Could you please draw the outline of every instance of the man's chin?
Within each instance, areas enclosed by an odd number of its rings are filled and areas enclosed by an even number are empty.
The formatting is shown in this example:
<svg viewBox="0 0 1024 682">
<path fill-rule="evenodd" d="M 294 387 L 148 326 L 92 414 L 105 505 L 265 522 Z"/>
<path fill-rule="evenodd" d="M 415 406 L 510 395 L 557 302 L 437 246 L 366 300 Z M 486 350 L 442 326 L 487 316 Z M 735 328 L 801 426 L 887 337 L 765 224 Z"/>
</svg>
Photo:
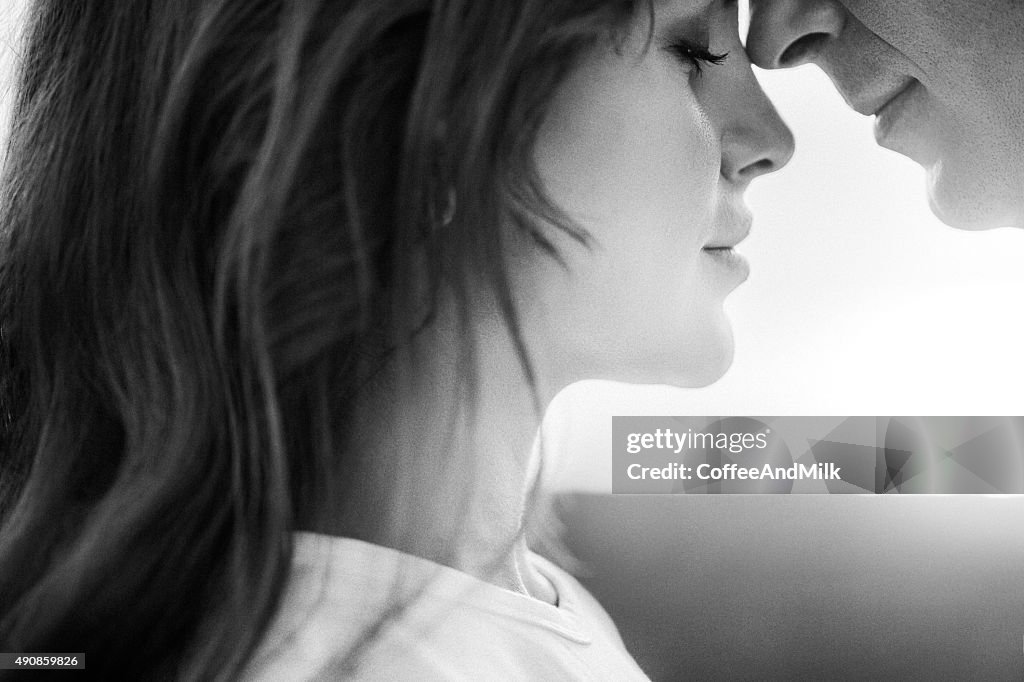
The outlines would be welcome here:
<svg viewBox="0 0 1024 682">
<path fill-rule="evenodd" d="M 947 225 L 956 229 L 968 231 L 982 231 L 1002 227 L 1024 227 L 1020 205 L 1024 197 L 1024 189 L 1020 197 L 1008 196 L 1009 191 L 998 191 L 995 186 L 979 181 L 979 175 L 948 172 L 940 160 L 926 169 L 928 196 L 930 208 L 937 218 Z"/>
</svg>

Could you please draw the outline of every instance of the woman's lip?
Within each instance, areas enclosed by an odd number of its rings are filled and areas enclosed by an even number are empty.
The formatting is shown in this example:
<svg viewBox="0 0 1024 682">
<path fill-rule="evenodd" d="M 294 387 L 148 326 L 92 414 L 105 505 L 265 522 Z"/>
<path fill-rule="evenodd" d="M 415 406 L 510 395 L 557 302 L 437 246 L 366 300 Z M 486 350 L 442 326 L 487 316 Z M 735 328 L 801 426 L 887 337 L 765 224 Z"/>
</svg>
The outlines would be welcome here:
<svg viewBox="0 0 1024 682">
<path fill-rule="evenodd" d="M 702 248 L 706 250 L 711 249 L 732 249 L 747 238 L 750 233 L 752 220 L 748 217 L 742 217 L 739 224 L 730 229 L 721 231 L 717 237 L 716 241 L 711 243 L 705 244 Z"/>
<path fill-rule="evenodd" d="M 703 251 L 709 255 L 715 262 L 740 274 L 741 276 L 741 281 L 746 279 L 749 274 L 749 265 L 746 260 L 737 252 L 734 249 L 726 247 L 704 247 Z"/>
</svg>

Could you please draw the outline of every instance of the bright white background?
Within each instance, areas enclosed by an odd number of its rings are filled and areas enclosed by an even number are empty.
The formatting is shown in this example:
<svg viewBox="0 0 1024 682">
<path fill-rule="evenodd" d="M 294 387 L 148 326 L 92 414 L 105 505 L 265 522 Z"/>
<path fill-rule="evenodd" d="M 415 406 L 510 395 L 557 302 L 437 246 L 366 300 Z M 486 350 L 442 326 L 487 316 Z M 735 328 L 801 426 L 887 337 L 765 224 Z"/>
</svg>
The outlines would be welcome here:
<svg viewBox="0 0 1024 682">
<path fill-rule="evenodd" d="M 870 120 L 850 111 L 816 68 L 806 67 L 790 72 L 758 72 L 760 80 L 797 136 L 797 155 L 784 171 L 755 182 L 747 197 L 756 219 L 752 236 L 739 247 L 752 264 L 751 278 L 727 301 L 736 337 L 735 364 L 725 378 L 707 389 L 689 390 L 590 383 L 571 388 L 559 398 L 548 422 L 549 437 L 558 444 L 557 451 L 579 453 L 576 484 L 591 476 L 606 477 L 605 467 L 593 467 L 609 447 L 611 414 L 738 414 L 761 415 L 814 414 L 1024 414 L 1024 230 L 1005 229 L 979 233 L 958 232 L 940 224 L 927 209 L 923 174 L 914 163 L 874 146 Z M 9 68 L 14 59 L 16 18 L 23 12 L 24 0 L 0 0 L 0 125 L 4 124 L 9 96 Z"/>
</svg>

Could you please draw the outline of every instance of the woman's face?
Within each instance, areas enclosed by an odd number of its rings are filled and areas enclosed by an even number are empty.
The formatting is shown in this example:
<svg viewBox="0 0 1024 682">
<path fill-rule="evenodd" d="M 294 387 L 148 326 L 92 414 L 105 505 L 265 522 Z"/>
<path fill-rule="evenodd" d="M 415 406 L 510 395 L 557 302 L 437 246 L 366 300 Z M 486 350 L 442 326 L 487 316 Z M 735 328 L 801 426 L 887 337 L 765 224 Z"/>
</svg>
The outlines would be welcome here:
<svg viewBox="0 0 1024 682">
<path fill-rule="evenodd" d="M 732 248 L 748 234 L 751 218 L 742 196 L 751 179 L 784 166 L 793 152 L 792 136 L 755 80 L 738 35 L 736 4 L 719 0 L 664 0 L 655 3 L 655 20 L 648 47 L 648 21 L 641 16 L 625 44 L 603 46 L 586 57 L 556 92 L 538 139 L 535 158 L 551 199 L 592 236 L 589 250 L 567 238 L 557 243 L 568 267 L 564 268 L 538 254 L 517 280 L 527 336 L 542 337 L 529 348 L 561 382 L 590 378 L 700 386 L 716 381 L 731 364 L 733 348 L 730 328 L 723 311 L 724 299 L 748 276 L 748 265 Z M 719 64 L 699 60 L 710 53 L 729 55 Z"/>
</svg>

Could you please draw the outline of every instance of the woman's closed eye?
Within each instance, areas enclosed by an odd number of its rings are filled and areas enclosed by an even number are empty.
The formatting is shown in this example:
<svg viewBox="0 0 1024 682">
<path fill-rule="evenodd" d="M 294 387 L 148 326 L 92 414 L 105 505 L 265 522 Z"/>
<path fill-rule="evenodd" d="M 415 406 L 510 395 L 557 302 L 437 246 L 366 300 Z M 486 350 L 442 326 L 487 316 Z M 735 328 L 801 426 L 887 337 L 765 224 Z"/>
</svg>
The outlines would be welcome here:
<svg viewBox="0 0 1024 682">
<path fill-rule="evenodd" d="M 720 53 L 712 53 L 708 47 L 701 47 L 685 42 L 677 42 L 670 45 L 668 48 L 684 65 L 694 68 L 694 73 L 698 76 L 702 75 L 704 65 L 719 65 L 723 63 L 728 56 L 728 52 Z"/>
</svg>

